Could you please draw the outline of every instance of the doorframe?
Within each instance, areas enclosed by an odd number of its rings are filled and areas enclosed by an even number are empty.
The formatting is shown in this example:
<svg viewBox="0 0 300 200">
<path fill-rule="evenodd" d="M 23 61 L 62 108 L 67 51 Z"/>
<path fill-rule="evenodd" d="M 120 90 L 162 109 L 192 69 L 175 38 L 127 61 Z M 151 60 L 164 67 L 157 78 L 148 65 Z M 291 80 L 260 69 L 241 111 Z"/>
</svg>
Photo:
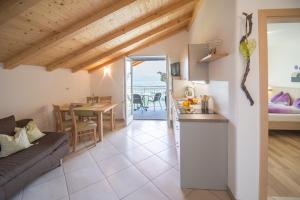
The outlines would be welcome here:
<svg viewBox="0 0 300 200">
<path fill-rule="evenodd" d="M 132 119 L 128 119 L 127 100 L 128 102 L 127 97 L 127 83 L 126 85 L 127 79 L 126 68 L 127 62 L 130 62 L 130 66 L 131 82 L 131 100 L 132 102 L 132 83 L 133 77 L 132 70 L 132 66 L 130 57 L 126 56 L 124 59 L 124 96 L 123 94 L 124 98 L 124 108 L 125 118 L 125 122 L 126 126 L 130 124 L 133 120 L 133 104 L 131 103 L 131 109 L 132 115 Z"/>
<path fill-rule="evenodd" d="M 269 20 L 285 20 L 291 18 L 300 18 L 300 8 L 292 8 L 288 9 L 264 9 L 258 10 L 258 20 L 259 42 L 259 72 L 260 94 L 260 152 L 259 189 L 259 200 L 267 200 L 268 194 L 268 184 L 267 186 L 268 178 L 268 105 L 268 55 L 267 28 L 267 24 Z"/>
<path fill-rule="evenodd" d="M 170 116 L 169 109 L 170 111 L 169 100 L 170 99 L 169 88 L 170 88 L 169 81 L 170 68 L 169 63 L 169 56 L 167 54 L 157 55 L 146 55 L 140 54 L 142 55 L 137 54 L 139 55 L 134 55 L 126 56 L 131 59 L 138 60 L 138 57 L 146 58 L 149 57 L 149 60 L 145 60 L 147 61 L 151 61 L 151 56 L 152 58 L 159 57 L 164 57 L 165 65 L 166 74 L 167 74 L 166 91 L 167 100 L 166 107 L 166 111 L 167 115 L 165 120 L 167 123 L 169 128 L 170 126 Z M 131 66 L 132 72 L 132 80 L 134 75 L 133 70 L 133 66 Z M 132 88 L 133 86 L 133 81 L 132 83 Z M 151 119 L 149 120 L 153 120 L 155 119 Z"/>
</svg>

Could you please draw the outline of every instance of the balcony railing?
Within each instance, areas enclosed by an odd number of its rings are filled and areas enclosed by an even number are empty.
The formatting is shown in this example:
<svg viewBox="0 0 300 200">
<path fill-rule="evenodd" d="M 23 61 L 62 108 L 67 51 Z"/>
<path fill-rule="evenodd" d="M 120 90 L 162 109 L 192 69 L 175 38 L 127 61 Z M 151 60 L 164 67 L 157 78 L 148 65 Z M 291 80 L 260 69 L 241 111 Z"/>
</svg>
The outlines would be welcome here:
<svg viewBox="0 0 300 200">
<path fill-rule="evenodd" d="M 161 97 L 160 101 L 163 108 L 167 107 L 166 106 L 165 104 L 166 92 L 166 86 L 133 86 L 133 94 L 138 94 L 142 96 L 145 106 L 150 107 L 148 108 L 153 107 L 153 104 L 148 102 L 151 99 L 153 99 L 156 93 L 161 93 Z"/>
<path fill-rule="evenodd" d="M 166 93 L 166 86 L 133 86 L 133 94 L 148 95 L 153 95 L 153 96 L 157 93 L 161 93 L 162 95 L 162 97 L 164 97 Z"/>
</svg>

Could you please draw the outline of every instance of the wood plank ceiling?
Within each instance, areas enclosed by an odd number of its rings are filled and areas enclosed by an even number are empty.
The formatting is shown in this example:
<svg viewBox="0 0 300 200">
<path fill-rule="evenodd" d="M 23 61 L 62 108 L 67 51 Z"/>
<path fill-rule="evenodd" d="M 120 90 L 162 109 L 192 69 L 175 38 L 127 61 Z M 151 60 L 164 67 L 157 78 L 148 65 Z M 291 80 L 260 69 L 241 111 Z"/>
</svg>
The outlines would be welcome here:
<svg viewBox="0 0 300 200">
<path fill-rule="evenodd" d="M 183 30 L 187 30 L 193 21 L 196 5 L 200 4 L 201 0 L 8 0 L 0 0 L 0 60 L 6 69 L 12 69 L 22 64 L 44 66 L 48 71 L 52 71 L 58 68 L 69 68 L 74 72 L 81 70 L 87 70 L 91 72 L 96 70 L 138 50 L 146 47 L 154 43 L 171 36 Z"/>
</svg>

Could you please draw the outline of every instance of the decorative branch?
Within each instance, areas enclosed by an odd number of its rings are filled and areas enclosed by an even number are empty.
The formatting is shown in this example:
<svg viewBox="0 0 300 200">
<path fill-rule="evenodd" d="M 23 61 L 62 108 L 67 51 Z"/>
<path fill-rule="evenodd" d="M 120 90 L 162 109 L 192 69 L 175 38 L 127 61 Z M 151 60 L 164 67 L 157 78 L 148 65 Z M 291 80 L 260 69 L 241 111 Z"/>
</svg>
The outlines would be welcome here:
<svg viewBox="0 0 300 200">
<path fill-rule="evenodd" d="M 247 79 L 247 77 L 250 71 L 250 58 L 252 54 L 256 47 L 256 42 L 254 39 L 250 40 L 248 38 L 252 32 L 252 25 L 253 27 L 252 18 L 252 13 L 250 14 L 244 13 L 242 14 L 246 17 L 245 34 L 241 39 L 240 42 L 240 51 L 242 54 L 246 62 L 246 67 L 241 84 L 241 87 L 250 103 L 251 106 L 254 105 L 254 101 L 249 92 L 245 84 Z"/>
</svg>

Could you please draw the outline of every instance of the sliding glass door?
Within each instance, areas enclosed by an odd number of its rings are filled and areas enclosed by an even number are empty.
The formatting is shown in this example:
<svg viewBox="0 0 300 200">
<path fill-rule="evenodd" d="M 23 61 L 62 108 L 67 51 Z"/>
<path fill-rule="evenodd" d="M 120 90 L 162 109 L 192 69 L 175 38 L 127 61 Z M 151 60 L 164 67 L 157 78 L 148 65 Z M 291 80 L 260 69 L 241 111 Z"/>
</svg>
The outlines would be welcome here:
<svg viewBox="0 0 300 200">
<path fill-rule="evenodd" d="M 124 79 L 124 83 L 125 89 L 124 87 L 125 111 L 125 119 L 126 125 L 130 124 L 132 122 L 133 118 L 133 110 L 132 101 L 133 97 L 132 92 L 132 72 L 131 59 L 127 57 L 125 59 Z"/>
</svg>

